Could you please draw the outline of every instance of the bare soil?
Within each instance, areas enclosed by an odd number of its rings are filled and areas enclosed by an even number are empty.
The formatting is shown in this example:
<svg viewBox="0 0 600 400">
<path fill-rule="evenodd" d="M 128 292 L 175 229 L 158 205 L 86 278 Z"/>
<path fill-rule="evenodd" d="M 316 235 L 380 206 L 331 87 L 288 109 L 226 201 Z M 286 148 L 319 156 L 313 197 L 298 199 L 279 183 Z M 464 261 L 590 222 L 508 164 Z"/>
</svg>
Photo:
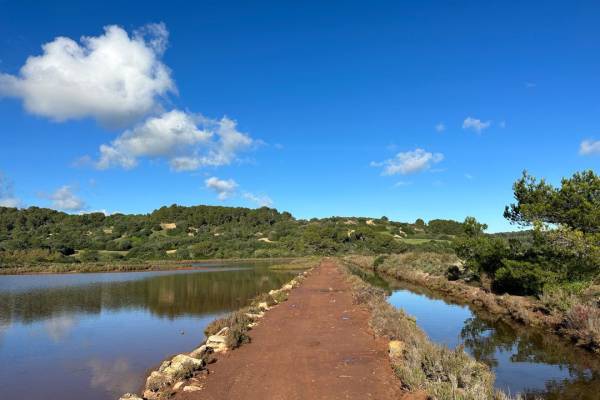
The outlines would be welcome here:
<svg viewBox="0 0 600 400">
<path fill-rule="evenodd" d="M 250 332 L 252 342 L 218 357 L 217 362 L 209 365 L 208 372 L 195 384 L 203 388 L 195 392 L 179 392 L 175 398 L 179 400 L 229 400 L 242 399 L 246 400 L 367 399 L 411 399 L 416 398 L 402 391 L 398 379 L 394 376 L 387 354 L 387 341 L 374 336 L 368 325 L 369 315 L 366 309 L 353 303 L 349 287 L 343 275 L 332 260 L 324 260 L 298 288 L 293 290 L 287 301 L 268 311 L 258 326 Z"/>
</svg>

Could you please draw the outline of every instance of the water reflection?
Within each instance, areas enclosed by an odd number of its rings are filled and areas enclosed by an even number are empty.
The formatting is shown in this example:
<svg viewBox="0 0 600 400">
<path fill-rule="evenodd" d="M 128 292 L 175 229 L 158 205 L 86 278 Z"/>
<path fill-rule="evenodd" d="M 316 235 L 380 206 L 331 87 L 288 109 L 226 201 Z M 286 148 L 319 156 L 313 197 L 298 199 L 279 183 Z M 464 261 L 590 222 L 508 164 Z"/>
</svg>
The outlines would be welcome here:
<svg viewBox="0 0 600 400">
<path fill-rule="evenodd" d="M 576 348 L 567 342 L 541 330 L 500 321 L 493 316 L 419 287 L 379 276 L 365 277 L 387 290 L 390 295 L 389 300 L 394 306 L 404 308 L 408 314 L 415 316 L 419 325 L 434 341 L 453 347 L 462 344 L 472 356 L 490 366 L 496 374 L 496 386 L 513 394 L 520 393 L 527 399 L 572 400 L 592 400 L 600 398 L 600 360 L 595 356 L 583 350 Z"/>
<path fill-rule="evenodd" d="M 245 269 L 195 272 L 194 275 L 202 274 L 201 279 L 190 279 L 191 272 L 162 273 L 136 278 L 134 274 L 147 274 L 141 273 L 111 274 L 93 274 L 102 276 L 104 281 L 58 287 L 40 288 L 15 292 L 0 290 L 0 321 L 8 324 L 12 321 L 27 323 L 42 319 L 63 317 L 68 314 L 76 313 L 97 314 L 104 310 L 128 308 L 142 308 L 162 317 L 173 318 L 184 314 L 199 315 L 206 313 L 219 313 L 244 304 L 248 298 L 284 282 L 289 275 L 259 268 Z M 25 279 L 29 276 L 10 277 Z M 111 275 L 112 280 L 106 280 L 107 275 Z"/>
<path fill-rule="evenodd" d="M 287 271 L 274 271 L 257 265 L 243 265 L 233 268 L 206 268 L 202 270 L 158 272 L 117 273 L 35 276 L 0 276 L 0 364 L 8 367 L 0 369 L 1 397 L 13 399 L 47 398 L 99 400 L 114 399 L 124 392 L 140 390 L 147 370 L 169 355 L 194 349 L 203 338 L 203 329 L 214 318 L 247 304 L 248 300 L 258 294 L 280 286 L 291 278 L 294 273 Z"/>
<path fill-rule="evenodd" d="M 59 342 L 66 338 L 67 336 L 75 326 L 77 322 L 73 316 L 65 315 L 58 316 L 54 316 L 44 322 L 45 329 L 52 340 Z"/>
<path fill-rule="evenodd" d="M 88 366 L 91 371 L 91 387 L 96 388 L 105 389 L 114 393 L 123 393 L 135 391 L 140 385 L 138 373 L 132 368 L 128 360 L 123 358 L 119 358 L 111 362 L 104 361 L 99 359 L 93 359 L 88 362 Z"/>
</svg>

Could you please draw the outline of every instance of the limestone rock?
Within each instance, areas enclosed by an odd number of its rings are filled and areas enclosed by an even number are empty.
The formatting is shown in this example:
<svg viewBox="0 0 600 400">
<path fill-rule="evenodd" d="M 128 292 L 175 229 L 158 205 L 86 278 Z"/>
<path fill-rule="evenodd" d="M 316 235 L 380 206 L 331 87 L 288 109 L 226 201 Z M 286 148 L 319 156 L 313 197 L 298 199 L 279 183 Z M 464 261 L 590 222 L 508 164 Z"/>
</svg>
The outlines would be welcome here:
<svg viewBox="0 0 600 400">
<path fill-rule="evenodd" d="M 143 400 L 142 397 L 139 396 L 135 394 L 129 393 L 127 393 L 125 394 L 118 399 L 121 400 Z"/>
<path fill-rule="evenodd" d="M 172 383 L 172 380 L 165 374 L 161 372 L 157 371 L 152 371 L 152 372 L 146 381 L 146 388 L 148 391 L 155 392 L 168 386 Z M 145 394 L 144 397 L 148 397 Z"/>
<path fill-rule="evenodd" d="M 207 346 L 205 345 L 203 345 L 201 346 L 189 353 L 189 356 L 197 359 L 201 359 L 205 354 L 207 351 Z"/>
<path fill-rule="evenodd" d="M 186 385 L 183 389 L 184 392 L 190 392 L 199 391 L 203 389 L 197 386 L 193 386 L 189 385 L 187 387 Z"/>
<path fill-rule="evenodd" d="M 143 398 L 149 400 L 159 400 L 159 392 L 154 392 L 150 390 L 145 390 L 143 394 Z"/>
<path fill-rule="evenodd" d="M 257 307 L 262 310 L 267 311 L 270 309 L 267 303 L 268 302 L 262 302 L 258 303 Z"/>
<path fill-rule="evenodd" d="M 392 358 L 399 358 L 401 357 L 405 347 L 405 343 L 401 341 L 397 340 L 391 340 L 388 345 L 389 349 L 389 356 Z"/>
<path fill-rule="evenodd" d="M 185 383 L 184 381 L 180 381 L 174 384 L 176 385 L 173 386 L 173 390 L 175 391 L 179 391 Z"/>
<path fill-rule="evenodd" d="M 261 312 L 257 314 L 249 313 L 244 314 L 249 318 L 253 320 L 260 319 L 264 317 L 264 312 Z"/>
<path fill-rule="evenodd" d="M 229 330 L 229 327 L 225 327 L 220 330 L 220 331 L 216 333 L 216 335 L 221 336 L 226 336 Z"/>
<path fill-rule="evenodd" d="M 193 372 L 200 369 L 204 366 L 204 362 L 202 361 L 184 354 L 179 354 L 169 361 L 163 363 L 158 372 L 163 374 L 172 382 L 179 379 L 183 379 L 191 376 Z"/>
<path fill-rule="evenodd" d="M 229 329 L 230 328 L 226 327 L 222 329 L 216 334 L 209 336 L 206 342 L 206 346 L 212 348 L 214 352 L 218 353 L 227 351 L 226 339 Z"/>
</svg>

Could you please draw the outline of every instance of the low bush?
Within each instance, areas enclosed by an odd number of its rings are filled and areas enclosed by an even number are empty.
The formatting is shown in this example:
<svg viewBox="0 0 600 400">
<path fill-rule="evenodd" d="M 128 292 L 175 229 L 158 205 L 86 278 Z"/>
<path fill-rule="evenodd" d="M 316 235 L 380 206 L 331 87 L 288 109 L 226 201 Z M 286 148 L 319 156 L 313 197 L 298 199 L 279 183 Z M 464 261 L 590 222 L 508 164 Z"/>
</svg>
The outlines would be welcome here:
<svg viewBox="0 0 600 400">
<path fill-rule="evenodd" d="M 271 295 L 271 296 L 276 303 L 280 303 L 286 301 L 288 297 L 288 291 L 280 290 L 276 291 Z"/>
<path fill-rule="evenodd" d="M 496 271 L 492 286 L 495 291 L 502 293 L 508 293 L 520 295 L 537 295 L 542 293 L 544 286 L 555 282 L 556 278 L 556 274 L 551 271 L 545 270 L 538 264 L 525 261 L 507 260 L 502 260 L 502 267 Z"/>
<path fill-rule="evenodd" d="M 388 256 L 386 255 L 380 255 L 376 257 L 373 262 L 373 267 L 375 267 L 375 268 L 382 264 Z"/>
<path fill-rule="evenodd" d="M 592 349 L 597 350 L 600 346 L 600 310 L 596 305 L 582 304 L 574 304 L 566 314 L 564 320 L 565 329 L 572 334 L 574 338 L 580 342 L 579 344 Z"/>
<path fill-rule="evenodd" d="M 249 310 L 243 309 L 230 315 L 228 320 L 229 328 L 226 339 L 226 344 L 228 348 L 232 349 L 236 348 L 245 343 L 250 342 L 250 338 L 247 334 L 249 328 L 249 324 L 253 322 L 246 314 Z"/>
<path fill-rule="evenodd" d="M 262 293 L 258 295 L 251 301 L 252 306 L 256 306 L 261 303 L 266 303 L 268 307 L 275 305 L 276 303 L 272 296 L 267 293 Z"/>
<path fill-rule="evenodd" d="M 224 328 L 229 328 L 226 337 L 226 344 L 228 348 L 233 349 L 238 347 L 242 344 L 250 341 L 250 338 L 247 333 L 249 329 L 248 325 L 254 321 L 246 315 L 250 310 L 247 308 L 243 308 L 224 317 L 213 321 L 206 327 L 204 332 L 207 337 L 216 334 Z"/>
</svg>

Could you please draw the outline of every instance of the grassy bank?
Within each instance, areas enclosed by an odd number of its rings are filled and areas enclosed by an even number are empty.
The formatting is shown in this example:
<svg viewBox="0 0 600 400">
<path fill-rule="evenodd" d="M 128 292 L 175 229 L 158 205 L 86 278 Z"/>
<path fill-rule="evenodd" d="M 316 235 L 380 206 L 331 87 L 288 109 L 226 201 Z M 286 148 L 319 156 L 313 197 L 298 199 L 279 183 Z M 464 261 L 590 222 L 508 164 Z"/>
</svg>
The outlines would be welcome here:
<svg viewBox="0 0 600 400">
<path fill-rule="evenodd" d="M 414 319 L 388 303 L 384 291 L 369 284 L 348 272 L 347 264 L 343 268 L 351 285 L 355 303 L 367 306 L 371 314 L 370 324 L 375 334 L 390 340 L 390 359 L 392 366 L 402 385 L 408 392 L 424 391 L 430 398 L 440 400 L 464 400 L 509 399 L 505 394 L 494 390 L 494 375 L 485 364 L 476 361 L 459 348 L 452 350 L 431 342 L 426 335 L 417 325 Z"/>
<path fill-rule="evenodd" d="M 449 280 L 447 276 L 452 276 L 453 269 L 458 268 L 459 260 L 454 255 L 427 253 L 407 253 L 405 254 L 375 257 L 367 256 L 348 256 L 343 260 L 359 267 L 373 271 L 441 293 L 448 297 L 474 306 L 506 320 L 532 326 L 536 326 L 571 340 L 576 345 L 596 353 L 600 353 L 600 310 L 597 304 L 600 288 L 592 285 L 576 293 L 567 291 L 560 287 L 550 287 L 537 297 L 529 297 L 504 294 L 498 295 L 483 287 L 460 280 Z"/>
<path fill-rule="evenodd" d="M 58 263 L 41 263 L 25 265 L 7 266 L 0 268 L 0 275 L 31 274 L 50 274 L 73 273 L 116 272 L 151 271 L 156 271 L 186 269 L 195 268 L 192 263 L 226 263 L 233 264 L 243 262 L 258 262 L 273 263 L 281 269 L 285 269 L 289 262 L 293 262 L 297 265 L 302 265 L 305 261 L 311 259 L 299 258 L 230 258 L 228 259 L 211 259 L 189 260 L 178 261 L 174 260 L 140 261 L 120 261 L 98 262 Z M 303 269 L 298 267 L 288 269 Z"/>
</svg>

